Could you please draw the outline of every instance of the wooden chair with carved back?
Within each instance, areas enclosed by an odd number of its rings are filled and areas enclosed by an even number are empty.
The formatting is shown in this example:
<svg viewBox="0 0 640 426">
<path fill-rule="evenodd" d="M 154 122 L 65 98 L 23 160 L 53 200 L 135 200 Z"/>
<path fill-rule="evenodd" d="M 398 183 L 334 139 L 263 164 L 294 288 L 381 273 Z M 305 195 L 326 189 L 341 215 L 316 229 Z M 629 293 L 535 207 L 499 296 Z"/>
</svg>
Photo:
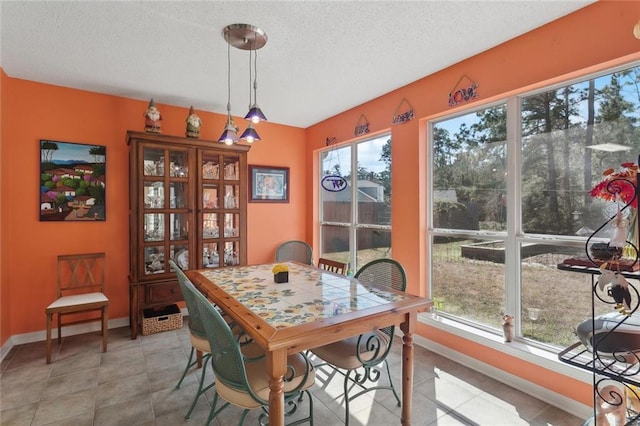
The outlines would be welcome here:
<svg viewBox="0 0 640 426">
<path fill-rule="evenodd" d="M 342 275 L 345 275 L 347 270 L 348 264 L 346 263 L 333 260 L 325 258 L 319 258 L 318 263 L 318 267 L 322 269 Z"/>
<path fill-rule="evenodd" d="M 105 253 L 91 253 L 87 254 L 61 255 L 57 257 L 57 299 L 46 308 L 46 361 L 48 365 L 51 361 L 52 345 L 51 330 L 54 314 L 57 316 L 58 344 L 61 344 L 61 330 L 63 326 L 101 320 L 102 351 L 107 352 L 108 328 L 108 314 L 109 300 L 105 294 Z M 100 316 L 83 314 L 93 311 L 99 312 Z M 63 317 L 73 315 L 71 319 L 65 321 Z"/>
</svg>

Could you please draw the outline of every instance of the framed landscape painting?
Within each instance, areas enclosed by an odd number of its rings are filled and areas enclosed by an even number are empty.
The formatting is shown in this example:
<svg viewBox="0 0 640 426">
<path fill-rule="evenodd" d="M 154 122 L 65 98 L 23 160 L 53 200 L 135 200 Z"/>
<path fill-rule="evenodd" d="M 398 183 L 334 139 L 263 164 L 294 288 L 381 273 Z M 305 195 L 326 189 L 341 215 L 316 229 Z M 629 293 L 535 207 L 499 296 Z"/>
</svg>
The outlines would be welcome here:
<svg viewBox="0 0 640 426">
<path fill-rule="evenodd" d="M 49 140 L 42 139 L 40 143 L 40 187 L 39 200 L 40 210 L 39 217 L 41 221 L 106 221 L 105 201 L 106 187 L 106 146 L 74 143 Z"/>
</svg>

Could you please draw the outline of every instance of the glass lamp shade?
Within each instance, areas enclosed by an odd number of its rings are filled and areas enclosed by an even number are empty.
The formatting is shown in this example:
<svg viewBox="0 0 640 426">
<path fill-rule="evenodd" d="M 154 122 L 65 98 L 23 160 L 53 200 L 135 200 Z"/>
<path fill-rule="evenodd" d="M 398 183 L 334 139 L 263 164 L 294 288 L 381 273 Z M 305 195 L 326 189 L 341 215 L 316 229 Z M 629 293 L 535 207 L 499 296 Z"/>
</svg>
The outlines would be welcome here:
<svg viewBox="0 0 640 426">
<path fill-rule="evenodd" d="M 246 142 L 251 143 L 255 141 L 259 141 L 261 140 L 259 135 L 253 126 L 253 122 L 251 122 L 248 126 L 247 128 L 242 134 L 240 138 L 241 140 L 245 140 Z"/>
<path fill-rule="evenodd" d="M 227 122 L 225 126 L 225 129 L 220 137 L 219 136 L 218 142 L 228 145 L 238 142 L 238 138 L 235 126 L 230 116 L 228 116 Z"/>
<path fill-rule="evenodd" d="M 267 119 L 257 104 L 253 104 L 250 109 L 249 111 L 244 118 L 247 120 L 249 120 L 253 123 L 258 123 L 261 121 L 267 121 Z"/>
</svg>

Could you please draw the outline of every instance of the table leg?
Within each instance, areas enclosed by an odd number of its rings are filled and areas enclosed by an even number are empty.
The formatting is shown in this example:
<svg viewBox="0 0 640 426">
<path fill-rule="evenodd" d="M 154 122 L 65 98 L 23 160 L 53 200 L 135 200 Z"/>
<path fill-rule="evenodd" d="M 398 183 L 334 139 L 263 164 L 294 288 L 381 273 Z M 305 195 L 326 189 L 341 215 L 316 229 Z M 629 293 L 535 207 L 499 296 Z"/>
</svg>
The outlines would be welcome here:
<svg viewBox="0 0 640 426">
<path fill-rule="evenodd" d="M 400 324 L 400 328 L 403 332 L 402 365 L 402 409 L 401 424 L 404 426 L 411 426 L 412 401 L 414 357 L 413 354 L 414 350 L 413 345 L 413 333 L 415 330 L 417 318 L 417 313 L 409 313 L 404 323 Z"/>
<path fill-rule="evenodd" d="M 269 426 L 284 426 L 284 376 L 286 372 L 287 354 L 285 349 L 266 352 L 267 362 L 267 367 L 270 378 L 269 387 L 270 387 L 269 400 Z"/>
</svg>

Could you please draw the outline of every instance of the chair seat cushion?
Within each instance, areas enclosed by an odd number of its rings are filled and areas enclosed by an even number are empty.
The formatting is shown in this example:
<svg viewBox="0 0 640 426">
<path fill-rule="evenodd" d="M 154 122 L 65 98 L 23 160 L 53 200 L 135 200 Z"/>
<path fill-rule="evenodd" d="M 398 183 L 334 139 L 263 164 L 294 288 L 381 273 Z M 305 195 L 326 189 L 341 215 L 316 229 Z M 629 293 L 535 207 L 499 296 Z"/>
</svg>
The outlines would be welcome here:
<svg viewBox="0 0 640 426">
<path fill-rule="evenodd" d="M 380 353 L 384 352 L 389 343 L 389 338 L 385 333 L 375 330 L 375 331 L 363 334 L 360 340 L 360 345 L 359 350 L 357 347 L 359 335 L 326 345 L 312 349 L 311 352 L 328 363 L 336 367 L 349 370 L 361 367 L 362 365 L 357 356 L 359 351 L 361 359 L 366 360 L 372 359 L 375 355 L 375 350 L 367 350 L 367 342 L 379 343 L 374 346 L 380 348 Z"/>
<path fill-rule="evenodd" d="M 48 306 L 47 309 L 57 309 L 80 305 L 87 305 L 97 303 L 108 303 L 109 301 L 107 297 L 103 293 L 99 292 L 95 292 L 93 293 L 89 293 L 65 296 L 59 298 Z"/>
<path fill-rule="evenodd" d="M 209 343 L 207 338 L 206 337 L 202 337 L 191 332 L 190 335 L 190 339 L 192 347 L 196 349 L 205 353 L 210 353 L 211 351 Z"/>
<path fill-rule="evenodd" d="M 253 360 L 265 356 L 264 350 L 255 342 L 251 340 L 241 343 L 241 352 L 245 358 Z M 198 332 L 190 328 L 190 337 L 191 345 L 197 350 L 207 353 L 211 353 L 210 345 L 207 337 L 198 333 Z M 234 337 L 241 339 L 243 335 L 240 334 L 236 335 L 234 331 Z"/>
<path fill-rule="evenodd" d="M 295 354 L 288 357 L 288 363 L 289 370 L 287 374 L 293 373 L 293 377 L 284 381 L 284 389 L 285 397 L 296 389 L 303 382 L 308 364 L 309 373 L 305 381 L 300 390 L 305 390 L 310 388 L 315 382 L 315 372 L 311 363 L 307 364 L 306 359 L 302 354 Z M 269 376 L 267 372 L 267 367 L 265 363 L 266 358 L 263 358 L 258 361 L 245 363 L 248 381 L 255 394 L 264 401 L 269 401 Z M 222 380 L 218 379 L 215 386 L 216 392 L 227 401 L 244 408 L 251 409 L 260 407 L 264 404 L 256 401 L 248 393 L 225 384 Z"/>
</svg>

